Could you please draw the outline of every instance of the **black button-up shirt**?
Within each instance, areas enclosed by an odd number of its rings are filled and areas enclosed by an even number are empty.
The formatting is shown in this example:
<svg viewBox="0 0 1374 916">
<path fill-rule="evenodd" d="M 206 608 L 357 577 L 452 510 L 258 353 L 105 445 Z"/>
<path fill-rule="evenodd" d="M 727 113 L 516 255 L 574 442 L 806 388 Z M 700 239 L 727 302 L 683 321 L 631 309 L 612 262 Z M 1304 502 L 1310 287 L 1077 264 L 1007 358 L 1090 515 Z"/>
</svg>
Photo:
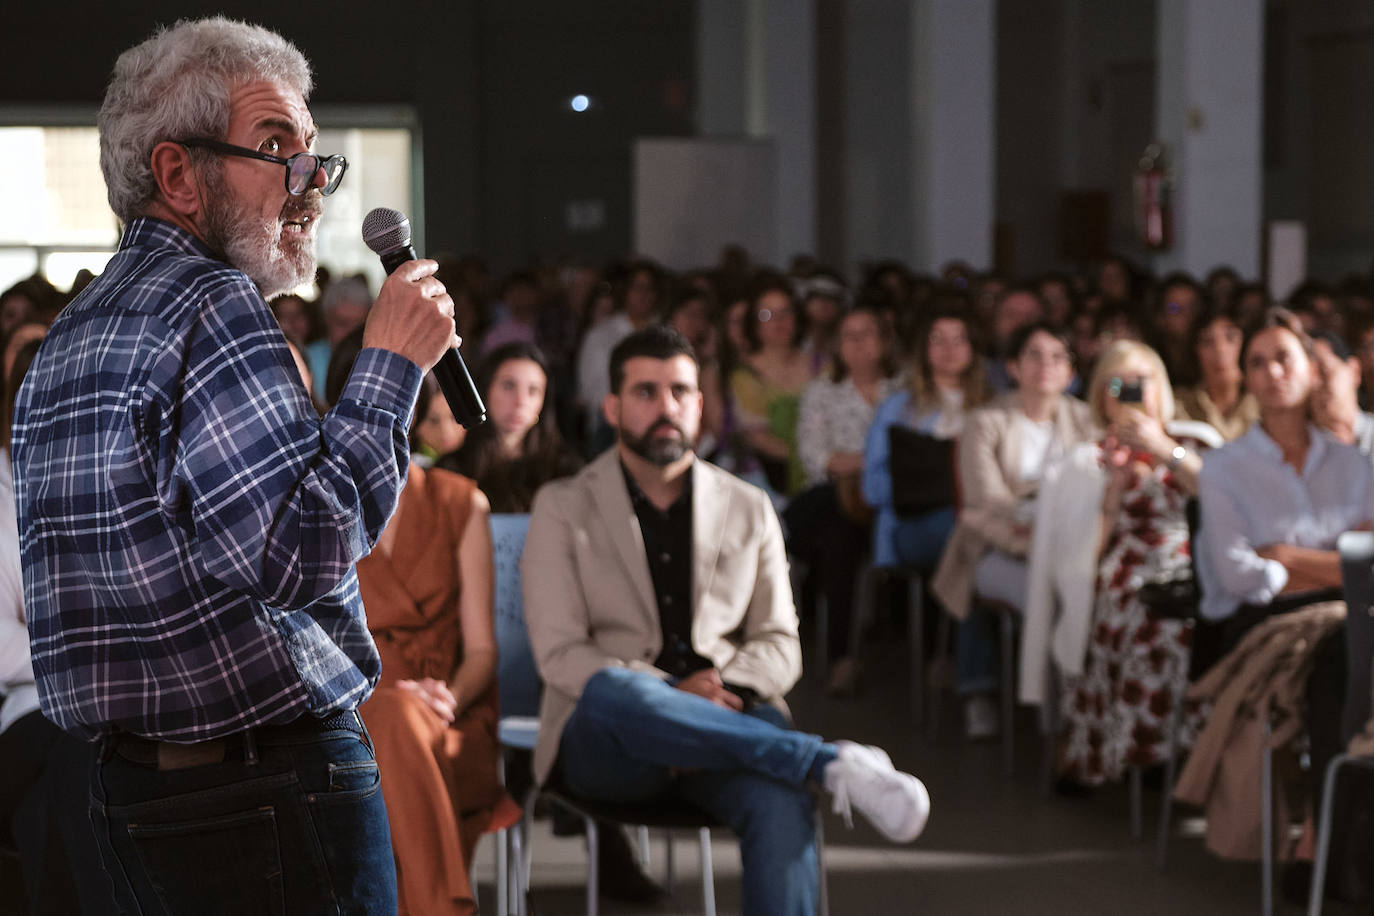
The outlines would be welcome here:
<svg viewBox="0 0 1374 916">
<path fill-rule="evenodd" d="M 691 645 L 693 572 L 692 567 L 693 524 L 692 503 L 692 487 L 693 471 L 689 470 L 682 493 L 666 511 L 658 509 L 642 491 L 622 464 L 626 484 L 641 530 L 659 614 L 663 644 L 655 665 L 675 678 L 682 678 L 696 671 L 712 667 L 712 663 L 695 652 Z"/>
</svg>

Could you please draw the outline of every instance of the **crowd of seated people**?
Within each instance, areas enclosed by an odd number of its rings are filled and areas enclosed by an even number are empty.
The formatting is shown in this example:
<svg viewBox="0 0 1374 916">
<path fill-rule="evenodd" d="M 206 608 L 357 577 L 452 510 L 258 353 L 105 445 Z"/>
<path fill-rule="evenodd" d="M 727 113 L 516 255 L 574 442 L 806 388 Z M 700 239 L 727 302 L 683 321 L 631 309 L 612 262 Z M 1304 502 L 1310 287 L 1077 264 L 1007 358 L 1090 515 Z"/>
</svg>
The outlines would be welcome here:
<svg viewBox="0 0 1374 916">
<path fill-rule="evenodd" d="M 1265 287 L 1222 267 L 1202 279 L 1174 273 L 1158 281 L 1120 256 L 1081 271 L 1013 279 L 952 263 L 937 276 L 920 276 L 889 260 L 852 279 L 803 257 L 786 272 L 752 267 L 743 251 L 730 247 L 716 267 L 676 275 L 647 260 L 540 265 L 493 281 L 480 258 L 442 259 L 464 346 L 489 409 L 489 423 L 464 433 L 428 384 L 412 432 L 411 476 L 396 519 L 359 573 L 388 674 L 364 714 L 383 755 L 404 759 L 389 782 L 388 803 L 404 813 L 421 794 L 443 793 L 448 803 L 405 818 L 408 840 L 396 842 L 402 896 L 410 913 L 462 911 L 472 904 L 466 873 L 475 840 L 507 800 L 496 783 L 488 512 L 528 512 L 541 485 L 575 472 L 614 441 L 602 412 L 610 350 L 632 332 L 663 321 L 690 340 L 700 362 L 702 456 L 769 491 L 784 523 L 788 551 L 811 572 L 807 592 L 824 596 L 829 611 L 827 687 L 840 696 L 858 691 L 861 644 L 853 586 L 865 565 L 922 569 L 938 606 L 955 619 L 955 670 L 968 738 L 990 738 L 1002 727 L 990 696 L 1011 672 L 998 671 L 994 613 L 1039 615 L 1036 550 L 1050 553 L 1052 615 L 1077 627 L 1067 643 L 1028 622 L 1023 647 L 1022 698 L 1045 698 L 1027 685 L 1026 651 L 1060 656 L 1058 767 L 1066 783 L 1092 786 L 1159 762 L 1174 696 L 1189 677 L 1189 653 L 1218 662 L 1274 613 L 1302 609 L 1318 591 L 1340 585 L 1334 539 L 1344 530 L 1374 523 L 1374 464 L 1374 278 L 1350 278 L 1335 287 L 1309 282 L 1285 298 L 1292 311 L 1275 311 Z M 371 297 L 362 277 L 321 278 L 321 297 L 282 296 L 271 304 L 316 403 L 327 407 L 331 365 L 355 346 Z M 70 296 L 32 278 L 0 294 L 4 374 Z M 1312 668 L 1313 771 L 1339 749 L 1328 726 L 1344 675 L 1323 664 L 1340 633 L 1328 627 Z M 1139 597 L 1140 586 L 1190 576 L 1190 553 L 1197 554 L 1201 622 L 1155 620 Z M 405 552 L 443 533 L 448 554 L 422 596 Z M 1085 522 L 1071 550 L 1039 529 L 1060 511 Z M 1184 509 L 1190 499 L 1200 504 L 1201 542 L 1190 544 Z M 1206 723 L 1190 716 L 1185 737 Z"/>
</svg>

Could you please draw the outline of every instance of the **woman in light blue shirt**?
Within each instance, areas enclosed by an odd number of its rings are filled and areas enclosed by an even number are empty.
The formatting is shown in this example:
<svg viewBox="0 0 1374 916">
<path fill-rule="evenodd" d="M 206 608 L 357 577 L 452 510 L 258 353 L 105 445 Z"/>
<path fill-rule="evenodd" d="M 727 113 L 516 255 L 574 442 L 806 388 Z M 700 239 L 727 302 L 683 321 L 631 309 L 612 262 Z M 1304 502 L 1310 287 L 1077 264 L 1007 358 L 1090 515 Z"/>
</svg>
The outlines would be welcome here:
<svg viewBox="0 0 1374 916">
<path fill-rule="evenodd" d="M 865 501 L 876 510 L 872 560 L 877 568 L 907 565 L 934 567 L 954 526 L 953 499 L 950 506 L 914 516 L 899 516 L 894 499 L 889 430 L 896 424 L 939 439 L 955 440 L 963 429 L 964 412 L 984 404 L 989 394 L 983 362 L 967 310 L 959 308 L 960 298 L 950 295 L 925 326 L 908 373 L 908 388 L 892 395 L 878 407 L 866 438 L 862 481 Z"/>
</svg>

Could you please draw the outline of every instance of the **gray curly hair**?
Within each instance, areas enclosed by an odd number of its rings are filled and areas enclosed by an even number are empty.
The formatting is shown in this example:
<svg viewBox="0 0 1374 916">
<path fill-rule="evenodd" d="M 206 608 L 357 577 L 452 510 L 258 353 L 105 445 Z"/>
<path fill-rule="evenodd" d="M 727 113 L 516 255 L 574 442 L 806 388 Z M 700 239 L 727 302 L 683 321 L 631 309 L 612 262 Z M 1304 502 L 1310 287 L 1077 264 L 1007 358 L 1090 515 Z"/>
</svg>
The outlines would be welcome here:
<svg viewBox="0 0 1374 916">
<path fill-rule="evenodd" d="M 229 128 L 231 91 L 242 84 L 261 80 L 289 85 L 307 99 L 312 86 L 310 67 L 302 52 L 279 35 L 262 27 L 221 17 L 192 21 L 182 20 L 123 53 L 118 59 L 98 117 L 100 160 L 110 206 L 121 221 L 127 222 L 141 215 L 158 190 L 151 166 L 151 152 L 158 143 L 194 137 L 222 138 Z"/>
</svg>

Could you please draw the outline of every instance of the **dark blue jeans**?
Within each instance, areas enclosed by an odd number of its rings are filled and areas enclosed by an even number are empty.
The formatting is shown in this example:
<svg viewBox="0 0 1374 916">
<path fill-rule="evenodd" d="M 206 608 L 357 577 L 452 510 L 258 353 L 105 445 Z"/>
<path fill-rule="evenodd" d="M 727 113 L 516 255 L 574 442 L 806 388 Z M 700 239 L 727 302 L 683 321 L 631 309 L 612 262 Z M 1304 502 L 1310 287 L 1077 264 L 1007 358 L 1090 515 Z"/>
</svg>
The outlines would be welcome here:
<svg viewBox="0 0 1374 916">
<path fill-rule="evenodd" d="M 806 787 L 806 776 L 822 744 L 819 737 L 791 730 L 780 710 L 761 704 L 745 715 L 719 707 L 704 698 L 678 690 L 651 674 L 610 667 L 591 677 L 561 737 L 559 759 L 566 786 L 576 794 L 601 801 L 630 803 L 650 801 L 671 792 L 696 805 L 733 830 L 741 841 L 744 914 L 814 914 L 818 883 L 813 797 Z"/>
<path fill-rule="evenodd" d="M 323 728 L 298 724 L 254 730 L 251 742 L 240 735 L 226 740 L 229 749 L 223 761 L 181 769 L 158 770 L 156 763 L 126 759 L 127 739 L 112 738 L 102 742 L 91 779 L 91 820 L 114 896 L 123 912 L 140 916 L 194 914 L 391 914 L 397 911 L 396 877 L 388 824 L 370 739 L 356 714 L 348 714 L 351 726 Z"/>
</svg>

